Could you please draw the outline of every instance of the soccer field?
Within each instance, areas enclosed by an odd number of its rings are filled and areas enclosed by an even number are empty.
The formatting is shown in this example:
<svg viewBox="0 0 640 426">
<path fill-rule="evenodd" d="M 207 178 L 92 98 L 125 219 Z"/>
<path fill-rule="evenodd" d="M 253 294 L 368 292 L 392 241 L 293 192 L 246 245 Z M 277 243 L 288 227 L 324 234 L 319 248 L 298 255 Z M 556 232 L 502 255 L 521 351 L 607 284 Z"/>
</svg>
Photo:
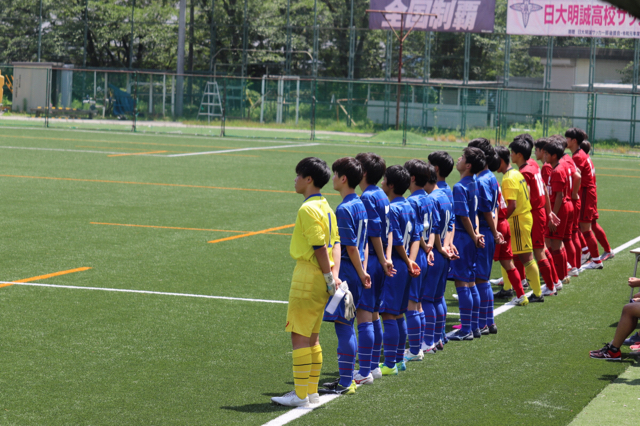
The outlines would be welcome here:
<svg viewBox="0 0 640 426">
<path fill-rule="evenodd" d="M 295 164 L 305 156 L 318 156 L 330 164 L 338 158 L 372 150 L 385 158 L 388 166 L 427 156 L 431 148 L 272 140 L 221 139 L 191 136 L 0 128 L 0 177 L 4 198 L 0 211 L 4 222 L 0 282 L 0 304 L 2 368 L 0 374 L 0 425 L 120 424 L 125 425 L 264 424 L 291 410 L 271 404 L 270 398 L 292 390 L 290 337 L 284 330 L 290 280 L 295 262 L 289 256 L 290 235 L 302 197 L 294 192 Z M 339 397 L 289 424 L 297 425 L 378 425 L 435 424 L 565 425 L 636 359 L 626 349 L 621 363 L 592 360 L 587 354 L 612 338 L 621 308 L 630 295 L 626 280 L 634 270 L 630 247 L 605 263 L 604 270 L 587 271 L 545 303 L 513 308 L 496 317 L 499 333 L 471 342 L 450 342 L 443 351 L 418 363 L 409 363 L 407 371 L 360 388 L 355 395 Z M 614 249 L 640 235 L 640 159 L 595 157 L 601 223 Z M 332 325 L 325 324 L 320 335 L 325 359 L 320 383 L 337 377 L 336 340 Z M 341 200 L 329 183 L 323 192 L 334 209 Z M 454 286 L 449 284 L 446 297 L 451 313 L 457 312 L 457 303 L 451 296 Z M 456 159 L 464 145 L 451 143 L 450 152 Z M 459 179 L 455 169 L 447 181 L 452 185 Z M 447 330 L 458 320 L 450 315 Z"/>
</svg>

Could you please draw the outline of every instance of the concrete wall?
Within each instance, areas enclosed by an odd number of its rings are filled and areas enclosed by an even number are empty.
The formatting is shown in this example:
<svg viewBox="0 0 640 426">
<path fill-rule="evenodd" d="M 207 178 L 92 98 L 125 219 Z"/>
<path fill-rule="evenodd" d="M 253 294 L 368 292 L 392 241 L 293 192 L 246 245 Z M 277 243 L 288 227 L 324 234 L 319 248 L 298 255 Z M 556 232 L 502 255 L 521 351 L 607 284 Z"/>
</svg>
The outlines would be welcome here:
<svg viewBox="0 0 640 426">
<path fill-rule="evenodd" d="M 427 127 L 435 127 L 443 129 L 457 129 L 461 127 L 461 115 L 462 107 L 455 105 L 427 104 Z M 488 121 L 488 107 L 486 106 L 467 106 L 467 128 L 482 127 L 488 127 L 493 124 Z M 422 119 L 423 103 L 408 103 L 407 122 L 410 127 L 422 127 Z M 368 102 L 367 111 L 367 118 L 377 124 L 382 124 L 384 116 L 384 101 L 375 101 L 373 100 Z M 395 125 L 396 106 L 395 102 L 390 102 L 389 107 L 389 125 Z M 404 116 L 404 105 L 400 106 L 400 119 L 402 123 Z"/>
<path fill-rule="evenodd" d="M 630 130 L 630 123 L 626 122 L 612 121 L 606 119 L 631 119 L 631 96 L 598 95 L 597 99 L 595 129 L 595 134 L 596 140 L 603 139 L 616 139 L 623 142 L 629 142 Z M 585 116 L 587 107 L 588 98 L 586 94 L 576 94 L 575 99 L 576 108 L 574 111 L 575 116 Z M 587 129 L 587 120 L 586 119 L 574 119 L 572 124 L 576 127 Z M 636 142 L 640 142 L 640 123 L 637 123 Z M 640 120 L 640 108 L 636 112 L 636 120 Z M 637 105 L 640 107 L 640 99 Z"/>
</svg>

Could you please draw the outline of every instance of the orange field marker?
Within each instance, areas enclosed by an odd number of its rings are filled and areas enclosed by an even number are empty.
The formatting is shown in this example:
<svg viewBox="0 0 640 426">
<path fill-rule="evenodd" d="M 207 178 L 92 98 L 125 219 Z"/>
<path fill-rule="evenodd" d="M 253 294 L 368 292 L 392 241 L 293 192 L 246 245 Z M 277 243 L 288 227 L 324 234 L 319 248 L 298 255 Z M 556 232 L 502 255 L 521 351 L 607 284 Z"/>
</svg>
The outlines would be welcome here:
<svg viewBox="0 0 640 426">
<path fill-rule="evenodd" d="M 606 209 L 598 208 L 599 211 L 619 212 L 636 213 L 640 213 L 640 211 L 621 210 L 607 209 Z"/>
<path fill-rule="evenodd" d="M 82 267 L 78 268 L 42 275 L 15 281 L 11 283 L 0 284 L 0 288 L 10 286 L 16 283 L 25 283 L 40 280 L 67 274 L 84 271 L 91 269 L 91 267 Z"/>
<path fill-rule="evenodd" d="M 250 236 L 269 233 L 273 231 L 277 231 L 283 229 L 290 228 L 295 226 L 295 224 L 291 224 L 282 226 L 279 227 L 271 228 L 259 231 L 251 232 L 245 234 L 237 235 L 220 239 L 212 240 L 207 243 L 216 243 L 233 240 Z"/>
</svg>

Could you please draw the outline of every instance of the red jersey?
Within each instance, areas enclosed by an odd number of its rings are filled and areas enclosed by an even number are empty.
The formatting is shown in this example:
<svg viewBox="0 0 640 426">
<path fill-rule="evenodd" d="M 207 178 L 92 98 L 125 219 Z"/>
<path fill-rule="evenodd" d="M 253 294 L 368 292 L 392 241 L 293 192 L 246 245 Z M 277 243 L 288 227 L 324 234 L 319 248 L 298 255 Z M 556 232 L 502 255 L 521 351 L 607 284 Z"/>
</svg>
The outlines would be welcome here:
<svg viewBox="0 0 640 426">
<path fill-rule="evenodd" d="M 503 195 L 502 194 L 501 187 L 499 184 L 498 189 L 498 199 L 497 203 L 498 213 L 498 217 L 499 221 L 506 220 L 507 220 L 507 205 L 505 202 Z"/>
<path fill-rule="evenodd" d="M 539 167 L 536 161 L 530 159 L 520 168 L 520 172 L 524 177 L 529 187 L 530 200 L 532 211 L 545 208 L 546 203 L 545 192 L 545 187 Z"/>
<path fill-rule="evenodd" d="M 578 149 L 573 155 L 572 158 L 576 166 L 581 172 L 581 184 L 580 188 L 587 188 L 596 186 L 595 181 L 595 168 L 593 164 L 589 155 L 585 153 L 582 149 Z"/>
<path fill-rule="evenodd" d="M 547 184 L 548 184 L 550 175 L 551 175 L 552 170 L 552 166 L 548 163 L 544 163 L 541 169 L 541 174 L 543 181 Z M 549 191 L 546 192 L 549 193 Z"/>
<path fill-rule="evenodd" d="M 567 178 L 566 167 L 562 164 L 558 163 L 555 167 L 552 168 L 547 184 L 547 188 L 550 198 L 552 210 L 558 193 L 562 193 L 566 190 L 567 186 L 566 182 Z M 564 197 L 566 201 L 566 193 Z"/>
<path fill-rule="evenodd" d="M 573 190 L 573 174 L 576 172 L 577 168 L 570 155 L 564 155 L 559 161 L 559 165 L 563 166 L 566 172 L 567 179 L 565 183 L 565 200 L 571 201 L 571 198 Z"/>
</svg>

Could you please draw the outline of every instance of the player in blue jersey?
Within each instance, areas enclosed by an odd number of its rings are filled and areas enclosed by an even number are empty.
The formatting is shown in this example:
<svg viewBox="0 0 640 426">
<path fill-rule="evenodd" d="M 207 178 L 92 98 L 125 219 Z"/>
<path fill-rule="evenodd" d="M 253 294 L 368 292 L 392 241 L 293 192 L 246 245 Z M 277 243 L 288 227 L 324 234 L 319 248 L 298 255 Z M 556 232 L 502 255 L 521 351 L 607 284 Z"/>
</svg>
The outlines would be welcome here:
<svg viewBox="0 0 640 426">
<path fill-rule="evenodd" d="M 392 241 L 387 250 L 387 258 L 391 258 L 396 272 L 392 277 L 385 277 L 383 286 L 380 310 L 383 319 L 384 329 L 383 337 L 384 347 L 384 363 L 380 366 L 382 375 L 397 375 L 398 371 L 406 369 L 404 361 L 404 348 L 407 337 L 406 324 L 404 317 L 408 303 L 410 278 L 420 274 L 420 268 L 415 262 L 419 247 L 420 237 L 415 228 L 416 217 L 412 207 L 402 195 L 406 192 L 410 184 L 410 177 L 408 171 L 401 166 L 391 166 L 386 171 L 381 187 L 391 201 L 389 219 Z"/>
<path fill-rule="evenodd" d="M 466 147 L 457 162 L 456 167 L 460 174 L 461 180 L 454 186 L 453 193 L 454 199 L 455 227 L 457 231 L 454 236 L 454 243 L 460 258 L 451 262 L 448 280 L 454 280 L 458 297 L 462 328 L 447 334 L 449 340 L 461 341 L 474 339 L 472 327 L 472 313 L 476 304 L 479 309 L 480 301 L 479 295 L 473 288 L 475 284 L 475 272 L 474 267 L 477 249 L 484 247 L 484 236 L 476 231 L 477 208 L 478 204 L 477 189 L 475 175 L 485 167 L 485 155 L 479 148 Z"/>
<path fill-rule="evenodd" d="M 341 256 L 339 270 L 339 277 L 342 282 L 346 282 L 353 297 L 353 301 L 357 309 L 360 300 L 363 288 L 370 288 L 371 280 L 364 267 L 367 220 L 367 215 L 365 207 L 355 192 L 355 188 L 360 182 L 362 178 L 362 169 L 360 164 L 355 158 L 345 157 L 335 161 L 332 166 L 333 174 L 333 188 L 339 192 L 343 199 L 342 203 L 336 208 L 336 215 L 341 247 Z M 323 321 L 334 322 L 338 343 L 337 351 L 340 376 L 335 382 L 325 384 L 324 389 L 320 389 L 320 393 L 343 394 L 350 394 L 355 393 L 356 385 L 353 378 L 357 346 L 357 340 L 353 325 L 355 319 L 347 317 L 344 299 L 338 306 L 335 312 L 331 313 L 325 311 Z M 370 321 L 367 325 L 359 323 L 360 341 L 370 349 L 373 345 L 373 327 Z M 361 370 L 364 364 L 370 364 L 370 353 L 360 355 Z M 371 384 L 374 379 L 368 374 Z"/>
<path fill-rule="evenodd" d="M 474 338 L 478 338 L 482 335 L 497 334 L 497 328 L 494 320 L 493 309 L 494 300 L 492 288 L 489 282 L 495 249 L 495 245 L 504 243 L 503 235 L 497 230 L 497 208 L 499 185 L 495 176 L 489 169 L 490 165 L 499 166 L 500 160 L 490 142 L 484 138 L 479 138 L 471 141 L 467 146 L 478 148 L 484 152 L 487 165 L 476 175 L 478 198 L 479 233 L 484 235 L 485 246 L 478 249 L 475 262 L 475 286 L 470 289 L 477 290 L 480 300 L 480 306 L 476 308 L 475 303 L 472 315 L 472 327 Z"/>
<path fill-rule="evenodd" d="M 405 352 L 404 361 L 415 361 L 422 360 L 424 356 L 421 346 L 427 324 L 426 314 L 429 316 L 432 332 L 435 326 L 435 310 L 425 313 L 421 304 L 427 274 L 427 270 L 433 259 L 432 249 L 434 242 L 434 237 L 432 230 L 434 211 L 434 202 L 425 191 L 424 187 L 427 181 L 430 166 L 422 160 L 415 159 L 405 162 L 404 168 L 409 172 L 411 180 L 409 190 L 411 194 L 407 199 L 416 213 L 416 230 L 420 236 L 420 245 L 416 259 L 417 263 L 421 270 L 421 274 L 411 279 L 406 317 L 409 347 Z"/>
<path fill-rule="evenodd" d="M 453 194 L 446 181 L 454 166 L 454 159 L 445 151 L 435 151 L 428 156 L 428 161 L 434 168 L 437 178 L 436 186 L 431 195 L 436 199 L 440 217 L 440 240 L 436 235 L 435 248 L 439 243 L 442 250 L 438 250 L 445 260 L 439 279 L 435 279 L 435 269 L 428 276 L 428 282 L 427 289 L 431 289 L 431 294 L 423 296 L 423 306 L 432 299 L 436 309 L 436 324 L 434 336 L 434 342 L 437 338 L 434 348 L 442 351 L 446 342 L 445 328 L 447 309 L 446 301 L 444 297 L 450 262 L 458 257 L 457 250 L 453 244 L 453 239 L 455 232 L 455 215 L 453 211 Z M 436 258 L 435 268 L 440 268 Z M 434 353 L 424 348 L 425 353 Z M 425 345 L 430 341 L 425 341 Z"/>
<path fill-rule="evenodd" d="M 363 290 L 358 311 L 358 324 L 372 322 L 374 334 L 373 348 L 371 358 L 371 373 L 374 379 L 382 377 L 379 365 L 382 342 L 382 326 L 379 316 L 382 289 L 385 277 L 393 275 L 394 271 L 393 264 L 390 257 L 386 255 L 390 239 L 389 221 L 388 216 L 390 207 L 389 198 L 377 184 L 384 177 L 386 166 L 384 159 L 373 153 L 361 153 L 356 156 L 362 167 L 363 176 L 359 185 L 362 192 L 361 199 L 367 211 L 368 222 L 367 231 L 367 272 L 371 278 L 371 288 Z M 357 384 L 363 384 L 367 377 L 366 370 L 361 369 L 364 364 L 360 363 L 360 371 L 353 377 Z"/>
</svg>

